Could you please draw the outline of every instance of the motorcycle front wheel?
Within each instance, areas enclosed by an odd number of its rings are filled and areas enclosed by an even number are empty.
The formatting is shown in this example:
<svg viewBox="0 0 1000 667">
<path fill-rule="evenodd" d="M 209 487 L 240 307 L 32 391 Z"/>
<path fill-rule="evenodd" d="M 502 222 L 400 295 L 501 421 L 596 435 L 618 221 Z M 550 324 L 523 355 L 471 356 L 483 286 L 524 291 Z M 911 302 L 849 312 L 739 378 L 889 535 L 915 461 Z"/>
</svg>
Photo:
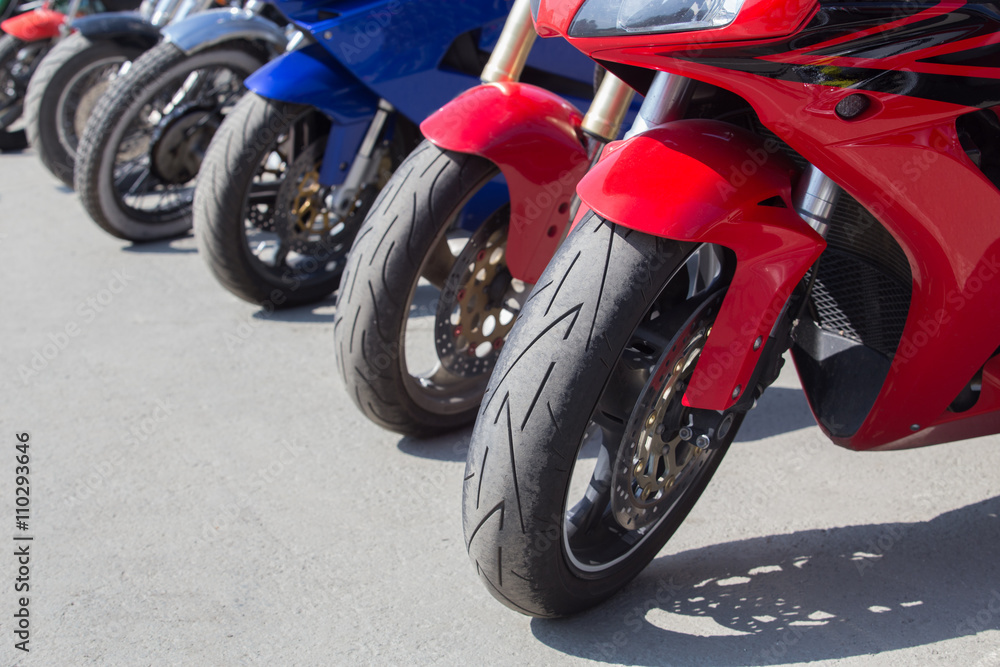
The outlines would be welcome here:
<svg viewBox="0 0 1000 667">
<path fill-rule="evenodd" d="M 25 91 L 36 65 L 52 45 L 50 40 L 30 45 L 10 35 L 0 35 L 0 152 L 20 151 L 28 147 L 28 141 L 25 130 L 21 125 Z M 23 49 L 27 49 L 26 58 L 18 58 Z"/>
<path fill-rule="evenodd" d="M 504 185 L 495 190 L 498 167 L 484 158 L 442 150 L 425 140 L 401 165 L 374 204 L 349 255 L 339 293 L 334 335 L 338 363 L 350 395 L 368 418 L 390 430 L 413 436 L 435 435 L 471 423 L 504 340 L 531 287 L 510 275 L 505 256 L 510 202 Z"/>
<path fill-rule="evenodd" d="M 142 49 L 111 40 L 92 41 L 80 33 L 75 33 L 58 43 L 40 62 L 28 85 L 24 110 L 28 142 L 37 151 L 42 162 L 47 169 L 69 187 L 73 187 L 74 161 L 80 137 L 97 102 L 117 75 L 123 64 L 138 57 Z"/>
<path fill-rule="evenodd" d="M 320 176 L 330 123 L 316 108 L 270 100 L 251 93 L 244 97 L 224 121 L 210 147 L 200 173 L 194 201 L 194 227 L 202 257 L 221 284 L 237 296 L 252 303 L 286 307 L 314 302 L 331 294 L 338 286 L 352 243 L 379 190 L 384 186 L 399 159 L 385 146 L 377 146 L 378 174 L 357 193 L 347 214 L 338 214 L 332 205 L 338 189 L 321 185 Z"/>
<path fill-rule="evenodd" d="M 124 75 L 117 78 L 100 100 L 87 124 L 77 152 L 75 186 L 85 210 L 100 227 L 116 237 L 137 242 L 160 240 L 184 234 L 191 229 L 195 180 L 204 155 L 220 123 L 244 93 L 243 80 L 266 62 L 265 50 L 240 39 L 188 55 L 171 42 L 162 42 L 139 57 Z"/>
<path fill-rule="evenodd" d="M 736 264 L 727 252 L 716 246 L 679 243 L 629 230 L 591 215 L 570 235 L 547 268 L 501 353 L 477 420 L 468 455 L 463 494 L 463 524 L 469 554 L 485 586 L 502 603 L 529 616 L 552 617 L 574 614 L 607 599 L 634 577 L 656 556 L 690 511 L 720 463 L 742 420 L 733 413 L 721 436 L 707 450 L 697 447 L 687 426 L 689 413 L 681 401 Z"/>
</svg>

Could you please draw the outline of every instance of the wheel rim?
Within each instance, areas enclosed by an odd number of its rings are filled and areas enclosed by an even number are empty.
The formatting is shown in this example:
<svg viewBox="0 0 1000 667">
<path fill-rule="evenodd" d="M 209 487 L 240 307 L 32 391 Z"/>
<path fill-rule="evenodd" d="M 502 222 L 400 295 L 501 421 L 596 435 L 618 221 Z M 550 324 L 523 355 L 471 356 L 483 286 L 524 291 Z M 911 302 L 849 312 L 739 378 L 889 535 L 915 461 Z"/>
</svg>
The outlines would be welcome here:
<svg viewBox="0 0 1000 667">
<path fill-rule="evenodd" d="M 38 63 L 50 48 L 51 43 L 44 43 L 22 45 L 18 51 L 4 63 L 0 64 L 0 129 L 10 132 L 16 130 L 23 131 L 23 124 L 22 114 L 24 97 L 27 85 Z"/>
<path fill-rule="evenodd" d="M 524 282 L 512 277 L 506 265 L 509 214 L 505 210 L 491 217 L 466 243 L 457 258 L 438 300 L 435 318 L 434 339 L 440 368 L 455 378 L 471 378 L 484 375 L 492 369 L 509 332 L 527 297 L 528 287 Z"/>
<path fill-rule="evenodd" d="M 320 182 L 320 171 L 328 137 L 316 130 L 314 114 L 308 113 L 295 120 L 264 155 L 255 171 L 242 213 L 243 234 L 248 255 L 255 270 L 269 280 L 291 285 L 313 285 L 331 280 L 342 272 L 351 245 L 363 221 L 364 214 L 391 173 L 392 166 L 387 153 L 380 148 L 376 159 L 381 167 L 377 183 L 361 190 L 344 213 L 334 211 L 335 186 L 323 186 Z"/>
<path fill-rule="evenodd" d="M 17 104 L 21 96 L 20 87 L 17 80 L 11 71 L 14 61 L 13 57 L 0 64 L 0 127 L 5 127 L 14 119 L 7 119 L 7 111 Z"/>
<path fill-rule="evenodd" d="M 506 336 L 530 291 L 531 286 L 511 277 L 506 265 L 507 230 L 509 226 L 509 205 L 504 205 L 487 216 L 472 235 L 453 222 L 438 235 L 419 269 L 419 280 L 411 287 L 401 338 L 403 381 L 409 396 L 422 408 L 438 414 L 457 414 L 473 408 L 480 402 Z M 488 181 L 472 191 L 469 200 L 486 185 Z"/>
<path fill-rule="evenodd" d="M 75 74 L 60 93 L 56 108 L 58 113 L 57 132 L 60 143 L 68 155 L 74 156 L 87 122 L 97 102 L 117 75 L 126 59 L 122 54 L 99 59 Z"/>
<path fill-rule="evenodd" d="M 170 222 L 186 215 L 192 203 L 197 168 L 220 121 L 244 93 L 243 80 L 247 73 L 224 65 L 212 65 L 181 73 L 160 86 L 145 102 L 133 111 L 113 153 L 112 178 L 114 196 L 119 207 L 131 218 L 156 223 Z M 194 160 L 186 169 L 178 169 L 176 164 L 163 165 L 164 156 Z"/>
<path fill-rule="evenodd" d="M 688 410 L 681 401 L 724 295 L 726 280 L 719 248 L 704 244 L 692 253 L 644 315 L 611 373 L 601 399 L 592 413 L 572 471 L 563 513 L 562 548 L 571 567 L 582 577 L 599 576 L 627 559 L 669 520 L 685 514 L 691 503 L 691 495 L 710 476 L 729 443 L 705 451 L 680 437 L 680 430 L 688 424 Z"/>
</svg>

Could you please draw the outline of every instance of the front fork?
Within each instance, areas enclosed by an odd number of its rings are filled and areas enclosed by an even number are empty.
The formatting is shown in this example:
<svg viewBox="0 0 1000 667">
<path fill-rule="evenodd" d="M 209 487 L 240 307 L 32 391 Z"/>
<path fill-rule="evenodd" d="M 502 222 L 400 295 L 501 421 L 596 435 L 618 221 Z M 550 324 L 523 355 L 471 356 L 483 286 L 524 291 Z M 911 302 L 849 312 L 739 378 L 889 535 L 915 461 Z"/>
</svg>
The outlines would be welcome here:
<svg viewBox="0 0 1000 667">
<path fill-rule="evenodd" d="M 658 72 L 632 126 L 625 136 L 626 139 L 665 123 L 683 118 L 693 91 L 694 80 L 666 72 Z M 804 221 L 825 238 L 833 212 L 842 190 L 832 179 L 810 164 L 799 177 L 793 195 L 793 205 Z"/>
<path fill-rule="evenodd" d="M 379 141 L 396 110 L 388 101 L 383 99 L 379 101 L 378 109 L 367 129 L 357 152 L 343 181 L 334 192 L 333 211 L 342 217 L 346 217 L 357 198 L 359 192 L 376 178 L 385 151 Z M 325 161 L 329 156 L 323 156 Z"/>
<path fill-rule="evenodd" d="M 712 447 L 725 436 L 733 413 L 744 412 L 754 406 L 759 393 L 776 379 L 790 335 L 792 324 L 797 315 L 788 313 L 791 296 L 774 324 L 752 378 L 740 401 L 724 412 L 702 409 L 691 409 L 691 424 L 684 430 L 688 440 L 700 448 Z M 694 88 L 693 80 L 672 73 L 659 72 L 655 77 L 633 125 L 626 134 L 626 139 L 661 125 L 684 117 Z M 792 193 L 792 204 L 799 216 L 821 236 L 825 239 L 842 190 L 835 182 L 813 165 L 808 165 L 799 176 Z M 813 265 L 804 299 L 808 296 L 816 277 L 819 259 Z M 755 350 L 765 343 L 758 338 L 754 343 Z"/>
</svg>

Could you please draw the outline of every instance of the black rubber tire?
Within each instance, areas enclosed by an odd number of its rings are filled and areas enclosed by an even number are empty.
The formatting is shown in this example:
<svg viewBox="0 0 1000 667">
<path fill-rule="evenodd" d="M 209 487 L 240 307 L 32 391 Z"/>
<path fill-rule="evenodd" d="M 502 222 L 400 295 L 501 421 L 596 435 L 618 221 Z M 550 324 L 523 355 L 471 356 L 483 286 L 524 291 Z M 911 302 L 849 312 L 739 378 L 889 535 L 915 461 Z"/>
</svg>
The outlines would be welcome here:
<svg viewBox="0 0 1000 667">
<path fill-rule="evenodd" d="M 290 275 L 284 279 L 265 274 L 256 268 L 248 250 L 244 229 L 246 200 L 257 168 L 267 153 L 273 150 L 276 139 L 309 113 L 319 114 L 313 107 L 270 100 L 251 93 L 244 97 L 219 128 L 202 165 L 194 200 L 194 227 L 200 253 L 213 274 L 226 289 L 244 300 L 258 304 L 270 304 L 275 307 L 289 307 L 317 301 L 331 294 L 340 283 L 341 272 L 332 273 L 322 281 L 305 283 Z M 325 146 L 326 136 L 317 137 Z"/>
<path fill-rule="evenodd" d="M 470 442 L 463 493 L 463 524 L 469 555 L 486 587 L 498 600 L 521 613 L 542 617 L 564 616 L 582 611 L 614 594 L 649 563 L 691 509 L 721 459 L 720 454 L 704 467 L 708 474 L 695 480 L 679 498 L 677 508 L 620 562 L 585 578 L 569 567 L 563 539 L 563 520 L 570 479 L 587 424 L 626 345 L 650 305 L 694 247 L 631 231 L 591 215 L 570 235 L 546 269 L 509 336 L 493 374 Z"/>
<path fill-rule="evenodd" d="M 367 418 L 389 430 L 417 437 L 438 434 L 470 424 L 475 418 L 478 404 L 458 412 L 445 414 L 427 409 L 416 402 L 407 390 L 405 359 L 400 347 L 409 313 L 409 298 L 416 286 L 422 261 L 431 252 L 433 243 L 463 207 L 468 198 L 498 173 L 497 166 L 481 157 L 445 151 L 424 140 L 402 164 L 376 200 L 354 243 L 344 272 L 337 306 L 334 333 L 338 364 L 349 394 Z"/>
<path fill-rule="evenodd" d="M 135 219 L 119 205 L 112 180 L 112 171 L 117 143 L 133 115 L 149 99 L 155 96 L 159 90 L 184 72 L 190 72 L 207 65 L 231 65 L 248 75 L 266 63 L 266 51 L 250 42 L 236 40 L 188 55 L 171 42 L 162 42 L 139 57 L 125 75 L 118 77 L 100 100 L 86 128 L 78 149 L 74 184 L 84 208 L 95 222 L 111 235 L 136 242 L 147 242 L 185 235 L 192 227 L 191 207 L 187 207 L 169 217 L 148 216 L 143 220 Z"/>
<path fill-rule="evenodd" d="M 65 144 L 59 135 L 59 118 L 62 113 L 61 105 L 66 89 L 78 75 L 101 61 L 116 60 L 122 63 L 133 60 L 142 53 L 142 49 L 111 40 L 91 41 L 80 33 L 74 33 L 57 44 L 40 62 L 28 85 L 24 109 L 28 142 L 36 151 L 45 167 L 65 184 L 72 188 L 75 157 L 75 146 Z M 79 142 L 79 137 L 69 137 L 69 143 Z"/>
<path fill-rule="evenodd" d="M 4 128 L 0 128 L 0 152 L 14 152 L 23 150 L 28 147 L 28 139 L 24 129 L 8 131 Z M 4 34 L 0 36 L 0 68 L 7 69 L 24 43 L 11 35 Z M 16 122 L 17 118 L 13 118 L 10 123 Z"/>
</svg>

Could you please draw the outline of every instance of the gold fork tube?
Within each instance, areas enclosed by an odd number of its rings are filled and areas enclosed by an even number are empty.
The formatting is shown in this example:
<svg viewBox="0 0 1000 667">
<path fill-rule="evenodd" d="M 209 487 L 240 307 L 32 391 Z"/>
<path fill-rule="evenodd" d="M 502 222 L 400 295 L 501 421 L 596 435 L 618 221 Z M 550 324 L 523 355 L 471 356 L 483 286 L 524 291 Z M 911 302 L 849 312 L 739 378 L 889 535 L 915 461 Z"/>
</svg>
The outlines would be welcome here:
<svg viewBox="0 0 1000 667">
<path fill-rule="evenodd" d="M 530 0 L 516 0 L 502 31 L 496 46 L 480 77 L 483 83 L 495 83 L 519 80 L 529 53 L 537 35 L 535 31 L 531 15 Z"/>
<path fill-rule="evenodd" d="M 635 91 L 624 82 L 610 73 L 606 73 L 590 106 L 582 122 L 582 130 L 606 143 L 616 139 Z"/>
</svg>

